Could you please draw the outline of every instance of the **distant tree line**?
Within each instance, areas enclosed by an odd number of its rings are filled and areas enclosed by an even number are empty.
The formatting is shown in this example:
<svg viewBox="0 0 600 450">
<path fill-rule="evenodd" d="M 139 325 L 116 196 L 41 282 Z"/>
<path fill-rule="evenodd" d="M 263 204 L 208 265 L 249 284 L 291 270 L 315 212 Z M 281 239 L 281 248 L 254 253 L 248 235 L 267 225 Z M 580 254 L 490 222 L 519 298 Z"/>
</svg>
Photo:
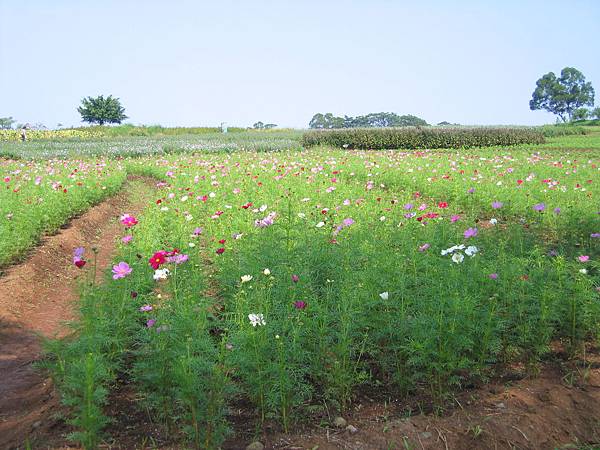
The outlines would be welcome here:
<svg viewBox="0 0 600 450">
<path fill-rule="evenodd" d="M 275 128 L 278 125 L 270 123 L 266 123 L 266 124 L 261 121 L 259 121 L 255 123 L 254 122 L 253 129 L 262 130 L 267 130 Z"/>
<path fill-rule="evenodd" d="M 309 123 L 310 129 L 328 129 L 351 128 L 356 128 L 363 127 L 367 128 L 378 127 L 393 127 L 416 126 L 429 126 L 426 121 L 413 115 L 404 115 L 400 116 L 395 113 L 382 112 L 378 113 L 372 113 L 362 116 L 352 117 L 348 116 L 340 117 L 333 116 L 332 112 L 327 114 L 318 113 L 313 116 Z"/>
</svg>

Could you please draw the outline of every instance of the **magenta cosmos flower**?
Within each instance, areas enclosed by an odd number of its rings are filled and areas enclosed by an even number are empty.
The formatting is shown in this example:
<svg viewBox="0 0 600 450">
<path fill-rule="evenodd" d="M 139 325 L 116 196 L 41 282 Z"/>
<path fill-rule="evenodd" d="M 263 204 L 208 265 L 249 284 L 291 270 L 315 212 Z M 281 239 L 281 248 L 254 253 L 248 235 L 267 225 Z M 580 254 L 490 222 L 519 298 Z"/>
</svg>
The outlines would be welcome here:
<svg viewBox="0 0 600 450">
<path fill-rule="evenodd" d="M 113 279 L 117 280 L 118 279 L 124 278 L 130 274 L 131 274 L 132 270 L 130 266 L 125 262 L 120 262 L 116 265 L 114 265 L 112 271 L 113 275 Z"/>
<path fill-rule="evenodd" d="M 125 214 L 121 216 L 120 220 L 123 225 L 125 225 L 125 227 L 129 228 L 137 224 L 138 222 L 136 218 L 135 217 L 128 214 Z"/>
<path fill-rule="evenodd" d="M 589 256 L 587 255 L 582 255 L 578 257 L 578 260 L 583 263 L 589 261 Z"/>
</svg>

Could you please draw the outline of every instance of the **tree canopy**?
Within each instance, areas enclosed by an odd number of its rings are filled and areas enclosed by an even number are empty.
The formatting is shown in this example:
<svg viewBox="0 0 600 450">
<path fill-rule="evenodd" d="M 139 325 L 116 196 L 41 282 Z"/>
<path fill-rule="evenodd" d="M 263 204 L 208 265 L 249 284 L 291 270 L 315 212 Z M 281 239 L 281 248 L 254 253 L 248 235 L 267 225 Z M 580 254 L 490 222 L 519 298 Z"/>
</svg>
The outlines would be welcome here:
<svg viewBox="0 0 600 450">
<path fill-rule="evenodd" d="M 400 116 L 395 113 L 383 112 L 378 113 L 372 113 L 362 116 L 353 117 L 347 116 L 341 117 L 337 117 L 330 113 L 323 114 L 319 113 L 315 114 L 309 123 L 309 127 L 313 129 L 357 128 L 362 127 L 368 128 L 375 127 L 391 127 L 414 126 L 428 126 L 426 121 L 413 115 L 404 115 Z"/>
<path fill-rule="evenodd" d="M 125 110 L 122 106 L 119 99 L 115 98 L 110 95 L 105 98 L 103 95 L 96 97 L 89 97 L 82 99 L 81 105 L 78 109 L 78 111 L 81 115 L 84 122 L 101 125 L 113 123 L 120 123 L 129 117 L 124 114 Z"/>
<path fill-rule="evenodd" d="M 11 129 L 13 124 L 15 123 L 15 119 L 14 121 L 13 117 L 3 117 L 1 118 L 0 119 L 0 129 Z"/>
<path fill-rule="evenodd" d="M 530 105 L 530 110 L 538 110 L 542 109 L 552 113 L 558 115 L 563 122 L 573 119 L 573 114 L 576 110 L 585 106 L 593 106 L 594 102 L 594 91 L 591 82 L 585 82 L 585 76 L 575 68 L 565 67 L 561 72 L 560 77 L 556 77 L 554 73 L 550 72 L 542 76 L 536 83 L 536 88 L 533 93 Z"/>
</svg>

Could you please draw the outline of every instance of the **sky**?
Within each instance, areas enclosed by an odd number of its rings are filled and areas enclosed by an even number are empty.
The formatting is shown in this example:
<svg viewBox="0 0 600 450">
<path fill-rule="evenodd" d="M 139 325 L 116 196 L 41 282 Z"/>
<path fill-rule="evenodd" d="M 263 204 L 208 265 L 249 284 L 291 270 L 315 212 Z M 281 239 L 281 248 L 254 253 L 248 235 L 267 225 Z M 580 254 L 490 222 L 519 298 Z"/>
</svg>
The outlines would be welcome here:
<svg viewBox="0 0 600 450">
<path fill-rule="evenodd" d="M 49 127 L 82 125 L 77 109 L 83 97 L 105 94 L 119 97 L 132 124 L 171 126 L 217 126 L 224 121 L 230 126 L 250 126 L 257 121 L 304 129 L 315 112 L 354 116 L 381 111 L 416 115 L 433 124 L 443 121 L 465 124 L 514 124 L 531 125 L 554 122 L 556 117 L 546 112 L 528 110 L 536 80 L 549 71 L 557 73 L 565 66 L 578 68 L 597 89 L 596 105 L 600 105 L 600 59 L 597 52 L 600 27 L 600 0 L 491 1 L 313 0 L 246 1 L 0 0 L 0 117 L 13 116 L 19 123 L 43 123 Z"/>
</svg>

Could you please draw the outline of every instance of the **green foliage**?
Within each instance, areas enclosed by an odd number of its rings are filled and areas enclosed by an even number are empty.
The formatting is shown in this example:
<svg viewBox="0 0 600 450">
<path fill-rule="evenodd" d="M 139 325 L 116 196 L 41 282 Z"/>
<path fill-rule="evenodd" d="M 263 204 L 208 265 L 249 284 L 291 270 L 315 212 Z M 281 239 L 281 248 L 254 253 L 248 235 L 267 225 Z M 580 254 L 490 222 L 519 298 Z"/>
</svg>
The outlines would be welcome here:
<svg viewBox="0 0 600 450">
<path fill-rule="evenodd" d="M 4 130 L 8 129 L 12 129 L 13 124 L 16 122 L 12 117 L 1 117 L 0 120 L 0 129 L 4 129 Z"/>
<path fill-rule="evenodd" d="M 103 95 L 96 97 L 89 97 L 82 99 L 80 108 L 78 106 L 78 111 L 81 115 L 82 121 L 94 124 L 103 125 L 105 124 L 120 123 L 129 117 L 124 114 L 125 110 L 122 106 L 119 99 L 115 98 L 110 95 L 105 98 Z"/>
<path fill-rule="evenodd" d="M 544 135 L 534 128 L 469 128 L 465 127 L 457 128 L 427 128 L 350 129 L 346 130 L 309 131 L 304 134 L 302 140 L 303 146 L 308 147 L 320 145 L 327 145 L 340 148 L 369 149 L 420 149 L 443 148 L 464 148 L 544 143 Z"/>
<path fill-rule="evenodd" d="M 572 121 L 580 121 L 585 120 L 590 116 L 590 112 L 591 111 L 586 108 L 579 108 L 574 111 L 573 112 L 571 118 Z"/>
<path fill-rule="evenodd" d="M 570 124 L 562 124 L 560 125 L 546 125 L 538 128 L 544 136 L 549 138 L 554 137 L 560 136 L 579 135 L 583 135 L 588 134 L 588 131 L 583 127 Z"/>
<path fill-rule="evenodd" d="M 592 106 L 594 103 L 594 90 L 590 82 L 586 82 L 584 75 L 575 68 L 565 67 L 561 72 L 561 76 L 557 78 L 553 72 L 548 73 L 538 80 L 530 102 L 530 110 L 536 110 L 543 109 L 559 116 L 563 122 L 573 119 L 573 114 L 577 109 L 587 105 Z"/>
<path fill-rule="evenodd" d="M 337 128 L 386 127 L 426 126 L 428 125 L 426 121 L 415 116 L 409 115 L 398 116 L 397 114 L 381 112 L 382 113 L 373 113 L 363 116 L 352 117 L 346 116 L 343 118 L 335 117 L 330 113 L 324 114 L 318 113 L 314 115 L 309 124 L 310 129 L 333 129 Z"/>
<path fill-rule="evenodd" d="M 600 107 L 597 107 L 590 111 L 590 117 L 596 119 L 596 120 L 600 120 Z"/>
</svg>

